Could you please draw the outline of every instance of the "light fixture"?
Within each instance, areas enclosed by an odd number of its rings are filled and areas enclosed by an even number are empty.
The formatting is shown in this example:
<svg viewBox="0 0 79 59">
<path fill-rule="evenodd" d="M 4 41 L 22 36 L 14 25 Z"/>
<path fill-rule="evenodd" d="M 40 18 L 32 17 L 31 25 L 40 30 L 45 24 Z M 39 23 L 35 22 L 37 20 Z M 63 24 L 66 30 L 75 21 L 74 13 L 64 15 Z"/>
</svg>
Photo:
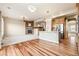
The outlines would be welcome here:
<svg viewBox="0 0 79 59">
<path fill-rule="evenodd" d="M 21 16 L 21 19 L 25 20 L 29 20 L 29 18 L 25 16 Z"/>
<path fill-rule="evenodd" d="M 49 15 L 51 10 L 49 9 L 48 9 L 44 12 L 48 15 Z"/>
<path fill-rule="evenodd" d="M 28 26 L 31 26 L 31 23 L 29 23 Z"/>
<path fill-rule="evenodd" d="M 29 4 L 28 9 L 30 12 L 35 12 L 36 10 L 36 8 L 34 6 L 30 5 Z"/>
<path fill-rule="evenodd" d="M 7 7 L 7 9 L 11 9 L 11 7 Z"/>
<path fill-rule="evenodd" d="M 40 24 L 38 24 L 38 27 L 40 27 Z"/>
</svg>

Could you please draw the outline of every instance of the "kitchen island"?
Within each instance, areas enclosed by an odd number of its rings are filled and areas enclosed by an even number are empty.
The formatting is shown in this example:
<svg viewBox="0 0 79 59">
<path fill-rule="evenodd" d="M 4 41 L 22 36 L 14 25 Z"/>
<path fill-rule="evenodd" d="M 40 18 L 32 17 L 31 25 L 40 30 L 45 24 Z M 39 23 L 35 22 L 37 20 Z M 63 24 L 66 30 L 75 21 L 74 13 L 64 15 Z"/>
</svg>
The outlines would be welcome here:
<svg viewBox="0 0 79 59">
<path fill-rule="evenodd" d="M 59 43 L 59 35 L 58 31 L 40 31 L 39 34 L 39 39 L 40 39 L 52 42 L 57 43 Z"/>
</svg>

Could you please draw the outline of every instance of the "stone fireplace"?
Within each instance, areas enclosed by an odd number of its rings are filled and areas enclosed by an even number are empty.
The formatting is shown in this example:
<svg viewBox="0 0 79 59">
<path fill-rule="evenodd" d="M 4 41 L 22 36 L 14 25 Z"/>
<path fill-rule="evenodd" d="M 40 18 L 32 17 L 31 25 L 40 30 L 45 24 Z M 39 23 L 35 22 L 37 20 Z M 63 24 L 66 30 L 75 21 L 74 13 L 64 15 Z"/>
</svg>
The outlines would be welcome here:
<svg viewBox="0 0 79 59">
<path fill-rule="evenodd" d="M 33 34 L 33 28 L 31 27 L 26 27 L 26 34 Z"/>
<path fill-rule="evenodd" d="M 34 30 L 34 21 L 25 21 L 25 34 L 33 34 Z"/>
</svg>

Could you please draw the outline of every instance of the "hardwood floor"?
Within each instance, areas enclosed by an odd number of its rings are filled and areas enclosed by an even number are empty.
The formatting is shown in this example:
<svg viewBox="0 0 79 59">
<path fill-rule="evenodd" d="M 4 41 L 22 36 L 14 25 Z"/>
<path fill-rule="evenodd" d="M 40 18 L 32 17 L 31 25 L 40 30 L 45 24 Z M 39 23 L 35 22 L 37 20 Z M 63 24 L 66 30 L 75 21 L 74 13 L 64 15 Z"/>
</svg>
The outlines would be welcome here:
<svg viewBox="0 0 79 59">
<path fill-rule="evenodd" d="M 0 50 L 0 54 L 1 56 L 78 56 L 78 51 L 77 51 L 77 48 L 76 45 L 72 44 L 66 42 L 67 40 L 64 40 L 63 43 L 57 44 L 56 43 L 48 42 L 48 41 L 44 41 L 44 40 L 38 40 L 37 38 L 36 40 L 26 41 L 26 42 L 19 43 L 14 45 L 9 45 L 9 46 L 4 47 Z M 65 41 L 65 42 L 64 42 Z"/>
</svg>

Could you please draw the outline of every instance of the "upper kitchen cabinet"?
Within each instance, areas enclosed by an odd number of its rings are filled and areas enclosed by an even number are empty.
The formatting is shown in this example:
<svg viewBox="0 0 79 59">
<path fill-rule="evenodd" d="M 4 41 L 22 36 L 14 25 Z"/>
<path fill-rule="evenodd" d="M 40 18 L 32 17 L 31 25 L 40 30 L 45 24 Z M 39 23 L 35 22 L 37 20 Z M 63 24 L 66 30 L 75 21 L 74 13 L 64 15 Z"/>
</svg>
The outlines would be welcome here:
<svg viewBox="0 0 79 59">
<path fill-rule="evenodd" d="M 37 21 L 39 22 L 35 22 L 34 27 L 35 28 L 36 28 L 40 31 L 45 31 L 46 27 L 46 22 L 44 21 Z"/>
<path fill-rule="evenodd" d="M 34 27 L 34 21 L 25 21 L 25 26 L 28 27 Z"/>
</svg>

